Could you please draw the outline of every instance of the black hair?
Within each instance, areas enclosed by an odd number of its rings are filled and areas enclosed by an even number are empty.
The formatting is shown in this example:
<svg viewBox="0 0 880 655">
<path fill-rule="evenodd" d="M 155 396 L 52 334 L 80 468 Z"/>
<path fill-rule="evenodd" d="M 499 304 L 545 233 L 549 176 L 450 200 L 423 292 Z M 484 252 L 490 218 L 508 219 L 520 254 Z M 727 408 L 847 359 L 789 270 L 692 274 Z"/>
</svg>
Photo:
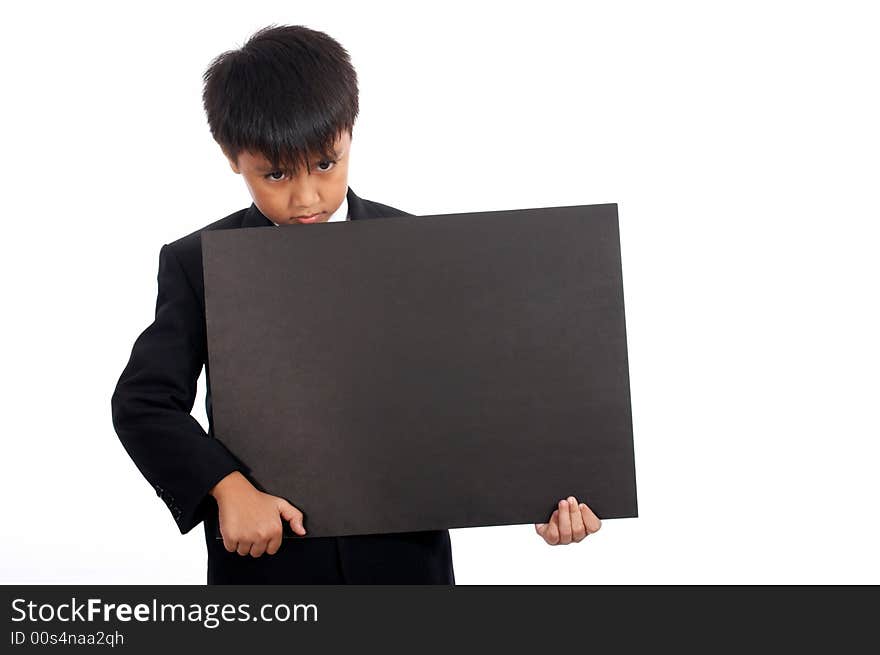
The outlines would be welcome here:
<svg viewBox="0 0 880 655">
<path fill-rule="evenodd" d="M 302 160 L 310 172 L 308 157 L 318 152 L 325 159 L 336 159 L 332 144 L 346 131 L 351 132 L 358 113 L 358 95 L 357 76 L 346 50 L 327 34 L 301 26 L 284 26 L 270 25 L 255 32 L 241 48 L 225 52 L 214 58 L 204 74 L 203 102 L 212 136 L 230 158 L 237 162 L 240 152 L 247 151 L 262 154 L 275 167 L 296 173 Z"/>
</svg>

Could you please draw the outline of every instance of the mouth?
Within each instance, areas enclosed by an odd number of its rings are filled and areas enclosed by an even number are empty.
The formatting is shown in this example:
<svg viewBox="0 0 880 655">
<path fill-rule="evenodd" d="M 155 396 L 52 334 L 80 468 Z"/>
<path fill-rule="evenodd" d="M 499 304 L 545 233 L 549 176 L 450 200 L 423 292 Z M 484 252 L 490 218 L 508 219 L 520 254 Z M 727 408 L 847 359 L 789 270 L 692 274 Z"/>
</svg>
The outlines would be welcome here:
<svg viewBox="0 0 880 655">
<path fill-rule="evenodd" d="M 293 220 L 300 223 L 313 223 L 317 222 L 323 216 L 325 212 L 321 212 L 306 216 L 299 216 L 293 217 Z"/>
</svg>

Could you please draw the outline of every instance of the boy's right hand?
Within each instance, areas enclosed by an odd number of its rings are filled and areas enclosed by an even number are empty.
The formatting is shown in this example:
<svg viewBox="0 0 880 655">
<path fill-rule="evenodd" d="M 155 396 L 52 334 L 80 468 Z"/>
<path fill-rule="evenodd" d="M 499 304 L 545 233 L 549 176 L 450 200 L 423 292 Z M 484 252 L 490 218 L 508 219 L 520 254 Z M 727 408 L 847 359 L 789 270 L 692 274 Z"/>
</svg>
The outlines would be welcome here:
<svg viewBox="0 0 880 655">
<path fill-rule="evenodd" d="M 220 530 L 226 550 L 244 556 L 260 557 L 264 552 L 273 555 L 278 551 L 283 541 L 282 520 L 287 521 L 294 532 L 302 536 L 307 533 L 303 525 L 303 515 L 301 511 L 284 499 L 259 491 L 237 470 L 222 479 L 210 492 L 217 501 L 219 509 L 219 522 Z"/>
</svg>

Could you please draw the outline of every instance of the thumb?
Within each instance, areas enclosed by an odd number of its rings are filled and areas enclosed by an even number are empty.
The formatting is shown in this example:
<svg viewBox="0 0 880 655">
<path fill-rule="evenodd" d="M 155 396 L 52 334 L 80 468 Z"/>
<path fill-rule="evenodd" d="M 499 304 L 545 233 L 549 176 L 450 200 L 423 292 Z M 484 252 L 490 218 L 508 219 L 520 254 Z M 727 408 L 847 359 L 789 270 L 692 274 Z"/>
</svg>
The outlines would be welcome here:
<svg viewBox="0 0 880 655">
<path fill-rule="evenodd" d="M 292 530 L 301 536 L 307 534 L 303 524 L 303 516 L 301 511 L 284 499 L 279 499 L 279 512 L 283 519 L 289 523 Z"/>
</svg>

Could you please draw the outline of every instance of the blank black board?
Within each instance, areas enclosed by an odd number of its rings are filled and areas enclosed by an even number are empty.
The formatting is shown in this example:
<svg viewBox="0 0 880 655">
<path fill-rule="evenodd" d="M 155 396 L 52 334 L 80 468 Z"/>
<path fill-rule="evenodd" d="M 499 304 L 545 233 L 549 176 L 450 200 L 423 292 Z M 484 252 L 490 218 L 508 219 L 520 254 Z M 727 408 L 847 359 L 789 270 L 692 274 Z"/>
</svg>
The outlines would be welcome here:
<svg viewBox="0 0 880 655">
<path fill-rule="evenodd" d="M 617 204 L 495 211 L 207 231 L 202 233 L 208 351 L 214 434 L 251 469 L 249 477 L 262 491 L 286 498 L 305 513 L 306 538 L 546 522 L 560 499 L 573 494 L 603 519 L 637 516 L 633 439 Z"/>
</svg>

